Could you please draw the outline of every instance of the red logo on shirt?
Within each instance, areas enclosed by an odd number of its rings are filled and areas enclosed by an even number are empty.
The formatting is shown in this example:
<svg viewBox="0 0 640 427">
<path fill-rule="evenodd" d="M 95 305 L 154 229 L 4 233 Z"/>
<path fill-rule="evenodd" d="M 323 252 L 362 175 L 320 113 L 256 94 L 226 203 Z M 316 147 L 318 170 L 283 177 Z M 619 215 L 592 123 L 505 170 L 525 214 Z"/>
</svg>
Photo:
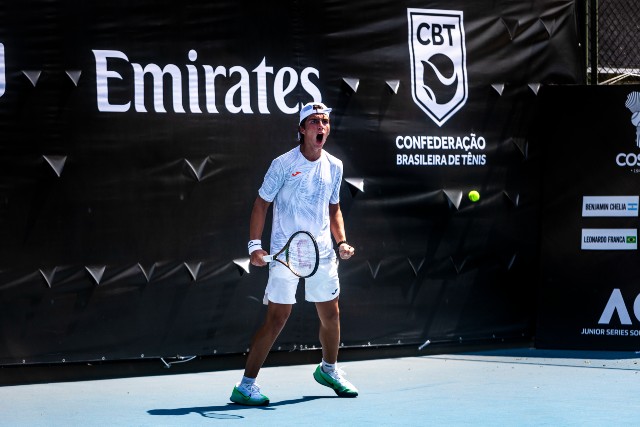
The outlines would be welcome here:
<svg viewBox="0 0 640 427">
<path fill-rule="evenodd" d="M 294 177 L 302 173 L 298 171 L 294 173 L 292 173 L 292 177 L 293 175 Z"/>
</svg>

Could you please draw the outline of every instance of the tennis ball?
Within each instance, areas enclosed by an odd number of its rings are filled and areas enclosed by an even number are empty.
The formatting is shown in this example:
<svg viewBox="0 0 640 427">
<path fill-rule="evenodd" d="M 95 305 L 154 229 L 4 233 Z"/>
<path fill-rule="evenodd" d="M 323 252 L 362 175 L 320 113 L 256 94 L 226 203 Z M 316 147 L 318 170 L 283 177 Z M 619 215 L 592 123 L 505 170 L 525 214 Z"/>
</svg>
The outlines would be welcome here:
<svg viewBox="0 0 640 427">
<path fill-rule="evenodd" d="M 473 190 L 469 192 L 468 196 L 470 201 L 475 202 L 476 202 L 480 199 L 480 195 L 478 191 L 474 190 Z"/>
</svg>

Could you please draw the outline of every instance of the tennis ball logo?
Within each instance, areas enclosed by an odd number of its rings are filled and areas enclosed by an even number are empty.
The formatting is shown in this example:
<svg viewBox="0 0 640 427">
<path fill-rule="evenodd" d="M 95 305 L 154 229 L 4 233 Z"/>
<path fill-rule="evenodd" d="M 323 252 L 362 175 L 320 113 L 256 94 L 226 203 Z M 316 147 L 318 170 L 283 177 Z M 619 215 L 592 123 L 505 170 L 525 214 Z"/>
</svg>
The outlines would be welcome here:
<svg viewBox="0 0 640 427">
<path fill-rule="evenodd" d="M 421 61 L 424 70 L 423 77 L 423 87 L 426 92 L 428 97 L 438 104 L 443 105 L 451 101 L 455 96 L 458 86 L 458 77 L 455 71 L 455 65 L 451 59 L 445 55 L 438 53 L 431 57 L 428 61 Z"/>
<path fill-rule="evenodd" d="M 475 202 L 479 201 L 480 197 L 479 191 L 473 190 L 469 192 L 468 197 L 470 201 L 475 203 Z"/>
</svg>

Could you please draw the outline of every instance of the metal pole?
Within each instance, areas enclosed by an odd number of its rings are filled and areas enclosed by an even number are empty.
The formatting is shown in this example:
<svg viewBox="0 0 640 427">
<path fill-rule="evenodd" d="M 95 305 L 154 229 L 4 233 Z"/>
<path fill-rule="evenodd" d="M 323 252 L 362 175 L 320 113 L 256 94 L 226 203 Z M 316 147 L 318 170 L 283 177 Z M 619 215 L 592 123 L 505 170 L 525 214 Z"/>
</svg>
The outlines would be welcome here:
<svg viewBox="0 0 640 427">
<path fill-rule="evenodd" d="M 591 69 L 590 82 L 593 85 L 598 85 L 598 27 L 597 29 L 598 19 L 597 15 L 598 11 L 597 0 L 589 0 L 589 39 L 590 43 L 588 48 L 590 58 L 589 61 Z"/>
</svg>

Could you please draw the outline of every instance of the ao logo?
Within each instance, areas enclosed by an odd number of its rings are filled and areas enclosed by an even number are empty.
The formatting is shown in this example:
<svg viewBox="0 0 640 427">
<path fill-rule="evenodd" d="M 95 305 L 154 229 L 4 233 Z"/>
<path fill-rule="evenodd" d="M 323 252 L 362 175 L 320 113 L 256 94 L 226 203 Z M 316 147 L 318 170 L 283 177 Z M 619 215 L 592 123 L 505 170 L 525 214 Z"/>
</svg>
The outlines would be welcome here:
<svg viewBox="0 0 640 427">
<path fill-rule="evenodd" d="M 608 301 L 598 322 L 600 324 L 609 324 L 614 313 L 617 312 L 620 320 L 620 323 L 624 325 L 631 325 L 632 321 L 628 311 L 620 289 L 616 288 L 612 292 Z M 632 306 L 635 317 L 640 321 L 640 293 L 635 299 Z"/>
<path fill-rule="evenodd" d="M 411 61 L 412 89 L 412 96 L 416 104 L 440 127 L 459 110 L 466 102 L 468 95 L 465 37 L 462 11 L 454 11 L 407 8 L 409 33 L 409 48 Z"/>
</svg>

